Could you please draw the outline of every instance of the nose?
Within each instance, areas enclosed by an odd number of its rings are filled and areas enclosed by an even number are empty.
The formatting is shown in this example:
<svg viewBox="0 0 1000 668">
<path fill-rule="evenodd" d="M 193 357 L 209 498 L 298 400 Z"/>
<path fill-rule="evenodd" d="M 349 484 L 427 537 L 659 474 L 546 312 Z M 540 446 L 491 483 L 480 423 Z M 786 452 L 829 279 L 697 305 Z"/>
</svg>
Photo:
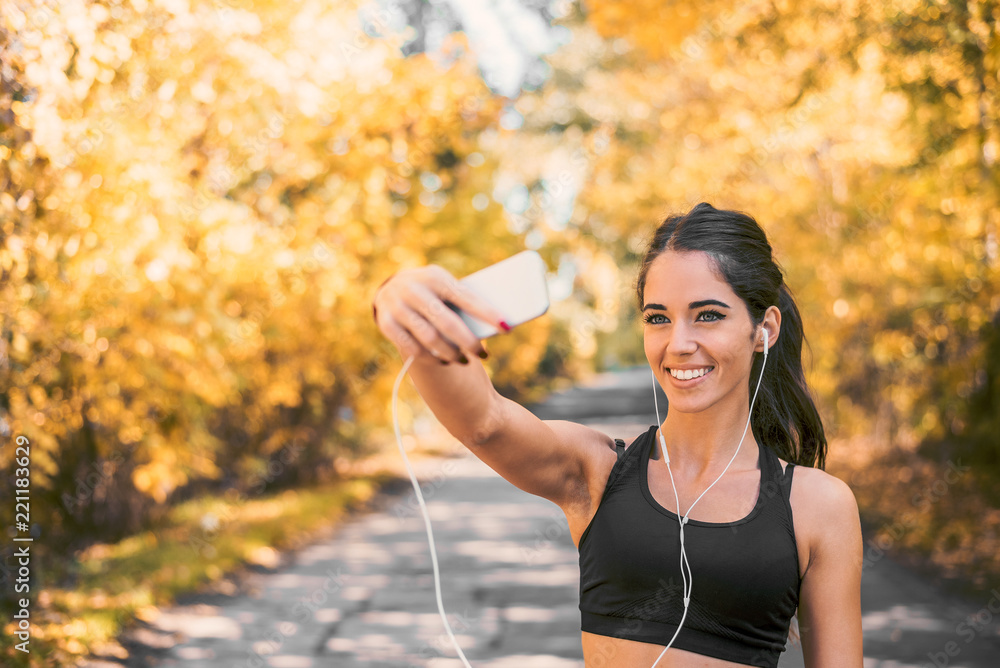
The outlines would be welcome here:
<svg viewBox="0 0 1000 668">
<path fill-rule="evenodd" d="M 682 356 L 686 355 L 690 355 L 696 352 L 698 345 L 691 327 L 682 322 L 677 322 L 671 328 L 667 344 L 668 345 L 667 352 L 672 355 Z"/>
</svg>

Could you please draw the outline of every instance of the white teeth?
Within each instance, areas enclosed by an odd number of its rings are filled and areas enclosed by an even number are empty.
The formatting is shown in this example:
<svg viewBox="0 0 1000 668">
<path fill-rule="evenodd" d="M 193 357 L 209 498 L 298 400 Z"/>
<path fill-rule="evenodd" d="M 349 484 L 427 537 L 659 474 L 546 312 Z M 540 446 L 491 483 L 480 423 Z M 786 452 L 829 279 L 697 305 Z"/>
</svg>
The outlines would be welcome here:
<svg viewBox="0 0 1000 668">
<path fill-rule="evenodd" d="M 706 375 L 705 374 L 711 369 L 708 367 L 692 370 L 681 370 L 671 369 L 669 370 L 672 376 L 678 379 L 684 380 L 688 380 Z"/>
</svg>

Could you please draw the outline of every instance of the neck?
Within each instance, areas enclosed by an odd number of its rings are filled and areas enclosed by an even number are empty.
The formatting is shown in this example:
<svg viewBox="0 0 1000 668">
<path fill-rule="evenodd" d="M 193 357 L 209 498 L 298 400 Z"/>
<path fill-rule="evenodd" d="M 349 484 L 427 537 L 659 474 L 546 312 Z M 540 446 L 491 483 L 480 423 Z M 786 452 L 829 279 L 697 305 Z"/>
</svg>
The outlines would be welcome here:
<svg viewBox="0 0 1000 668">
<path fill-rule="evenodd" d="M 660 428 L 670 460 L 671 468 L 676 476 L 679 472 L 687 479 L 697 479 L 703 476 L 716 476 L 727 466 L 740 444 L 738 456 L 729 469 L 742 468 L 741 461 L 752 467 L 756 465 L 758 447 L 751 428 L 747 428 L 749 396 L 743 395 L 735 398 L 735 402 L 726 402 L 699 413 L 682 413 L 675 410 L 669 411 Z M 660 460 L 659 441 L 657 437 L 656 458 Z M 745 428 L 746 432 L 740 445 Z"/>
</svg>

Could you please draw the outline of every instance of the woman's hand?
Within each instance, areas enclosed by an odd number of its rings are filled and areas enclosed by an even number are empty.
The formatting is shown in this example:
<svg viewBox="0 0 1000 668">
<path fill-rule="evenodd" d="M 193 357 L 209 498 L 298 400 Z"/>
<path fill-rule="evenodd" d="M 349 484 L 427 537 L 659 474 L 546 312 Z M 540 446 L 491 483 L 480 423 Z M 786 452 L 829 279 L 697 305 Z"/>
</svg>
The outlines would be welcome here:
<svg viewBox="0 0 1000 668">
<path fill-rule="evenodd" d="M 424 267 L 402 270 L 387 279 L 377 290 L 373 300 L 373 312 L 378 328 L 397 348 L 404 359 L 412 355 L 417 359 L 435 357 L 443 364 L 455 361 L 468 364 L 466 353 L 486 358 L 487 352 L 477 337 L 453 310 L 445 302 L 452 304 L 471 316 L 492 324 L 504 331 L 510 330 L 498 311 L 464 286 L 445 268 L 433 264 Z"/>
</svg>

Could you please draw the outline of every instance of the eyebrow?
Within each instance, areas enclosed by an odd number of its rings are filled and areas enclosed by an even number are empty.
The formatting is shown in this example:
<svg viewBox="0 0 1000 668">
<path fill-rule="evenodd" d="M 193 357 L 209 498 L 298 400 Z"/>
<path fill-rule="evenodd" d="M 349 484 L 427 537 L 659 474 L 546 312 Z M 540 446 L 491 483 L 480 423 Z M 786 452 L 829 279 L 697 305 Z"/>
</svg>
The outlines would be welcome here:
<svg viewBox="0 0 1000 668">
<path fill-rule="evenodd" d="M 719 306 L 725 308 L 731 308 L 729 305 L 721 301 L 713 299 L 708 299 L 692 302 L 689 305 L 689 309 L 695 309 L 711 305 Z M 660 310 L 667 310 L 663 305 L 655 303 L 645 304 L 642 310 L 644 312 L 651 309 Z"/>
</svg>

